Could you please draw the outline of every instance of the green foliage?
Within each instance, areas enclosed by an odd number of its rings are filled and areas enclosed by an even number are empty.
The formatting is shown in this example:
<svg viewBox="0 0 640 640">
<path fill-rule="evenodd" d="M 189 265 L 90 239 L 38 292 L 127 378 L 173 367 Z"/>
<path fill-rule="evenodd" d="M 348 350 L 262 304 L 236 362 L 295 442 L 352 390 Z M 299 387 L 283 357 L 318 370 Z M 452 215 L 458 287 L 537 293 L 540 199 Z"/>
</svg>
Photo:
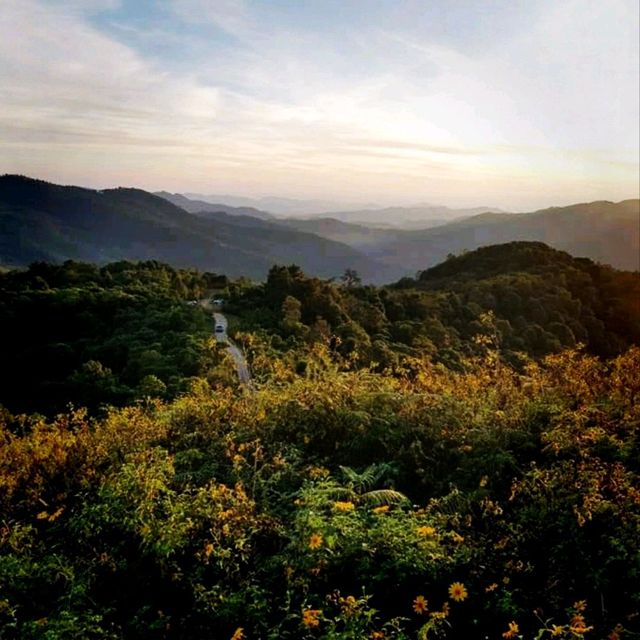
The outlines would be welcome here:
<svg viewBox="0 0 640 640">
<path fill-rule="evenodd" d="M 450 368 L 459 369 L 464 356 L 481 353 L 487 344 L 499 349 L 503 360 L 517 366 L 521 353 L 538 358 L 583 344 L 589 352 L 605 357 L 615 356 L 640 340 L 640 274 L 616 270 L 551 249 L 541 243 L 515 242 L 466 253 L 420 274 L 417 280 L 406 278 L 395 285 L 382 288 L 360 285 L 353 279 L 344 287 L 305 276 L 296 266 L 271 268 L 267 282 L 232 300 L 233 309 L 241 316 L 243 330 L 277 332 L 285 341 L 274 345 L 278 350 L 301 349 L 303 344 L 330 343 L 335 358 L 362 365 L 374 364 L 379 371 L 398 366 L 408 356 L 420 356 L 426 353 Z M 285 318 L 278 323 L 273 320 L 278 316 Z"/>
<path fill-rule="evenodd" d="M 38 263 L 23 272 L 0 274 L 0 350 L 3 354 L 2 384 L 0 388 L 0 403 L 15 411 L 38 411 L 50 414 L 66 409 L 69 403 L 95 410 L 102 404 L 122 405 L 147 397 L 173 397 L 187 388 L 187 379 L 205 375 L 218 358 L 211 346 L 211 320 L 199 306 L 186 304 L 190 300 L 201 297 L 216 280 L 216 275 L 177 270 L 155 262 L 137 263 L 118 262 L 101 268 L 82 263 L 68 262 L 59 267 Z"/>
<path fill-rule="evenodd" d="M 529 364 L 519 373 L 501 363 L 494 352 L 464 363 L 464 372 L 454 372 L 424 359 L 390 375 L 333 366 L 321 349 L 308 358 L 314 378 L 290 376 L 283 361 L 254 394 L 236 394 L 231 387 L 213 392 L 203 380 L 175 401 L 112 410 L 103 418 L 91 421 L 80 411 L 53 419 L 4 417 L 0 455 L 0 610 L 7 637 L 197 638 L 215 633 L 230 639 L 239 627 L 246 638 L 499 637 L 514 622 L 526 637 L 548 637 L 557 626 L 567 638 L 591 636 L 573 630 L 595 626 L 593 637 L 604 637 L 616 627 L 632 639 L 638 606 L 640 502 L 639 436 L 640 352 L 635 348 L 608 363 L 574 351 Z M 564 613 L 567 607 L 584 599 L 588 610 Z"/>
<path fill-rule="evenodd" d="M 67 319 L 32 344 L 34 354 L 52 348 L 62 362 L 66 352 L 69 389 L 82 391 L 76 402 L 124 404 L 99 411 L 75 409 L 53 415 L 0 413 L 0 638 L 278 639 L 283 638 L 595 638 L 637 638 L 640 601 L 640 350 L 635 345 L 610 358 L 601 358 L 582 346 L 535 358 L 522 353 L 512 363 L 505 346 L 511 321 L 482 298 L 489 289 L 443 290 L 414 282 L 411 289 L 347 288 L 307 277 L 297 267 L 275 267 L 265 287 L 230 282 L 228 307 L 235 313 L 235 338 L 250 357 L 256 389 L 240 390 L 223 358 L 210 342 L 210 322 L 199 306 L 184 304 L 206 278 L 153 264 L 94 267 L 72 263 L 57 267 L 36 264 L 29 272 L 0 275 L 4 317 L 45 304 L 45 316 Z M 454 332 L 440 309 L 457 309 L 472 329 Z M 27 346 L 4 341 L 15 362 Z"/>
</svg>

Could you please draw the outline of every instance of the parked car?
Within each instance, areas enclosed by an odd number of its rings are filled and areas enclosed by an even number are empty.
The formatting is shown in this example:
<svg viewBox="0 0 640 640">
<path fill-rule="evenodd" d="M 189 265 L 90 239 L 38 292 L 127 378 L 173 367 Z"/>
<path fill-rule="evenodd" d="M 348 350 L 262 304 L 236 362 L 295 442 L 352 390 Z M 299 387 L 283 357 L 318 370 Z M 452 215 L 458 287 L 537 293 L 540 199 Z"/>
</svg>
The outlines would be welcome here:
<svg viewBox="0 0 640 640">
<path fill-rule="evenodd" d="M 223 333 L 225 332 L 225 328 L 224 325 L 218 324 L 215 327 L 215 333 Z"/>
</svg>

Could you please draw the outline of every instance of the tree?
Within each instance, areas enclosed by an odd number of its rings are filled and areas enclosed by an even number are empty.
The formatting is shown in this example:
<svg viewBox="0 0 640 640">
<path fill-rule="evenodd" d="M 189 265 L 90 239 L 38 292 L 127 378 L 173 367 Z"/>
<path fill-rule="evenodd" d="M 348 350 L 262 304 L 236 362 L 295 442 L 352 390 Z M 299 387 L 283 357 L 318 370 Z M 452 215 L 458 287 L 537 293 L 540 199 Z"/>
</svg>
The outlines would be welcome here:
<svg viewBox="0 0 640 640">
<path fill-rule="evenodd" d="M 355 269 L 348 268 L 343 272 L 345 273 L 341 276 L 341 280 L 347 288 L 350 288 L 361 285 L 361 279 L 359 275 Z"/>
<path fill-rule="evenodd" d="M 299 300 L 292 296 L 288 295 L 283 302 L 282 307 L 283 321 L 290 323 L 298 323 L 301 319 L 301 304 Z"/>
<path fill-rule="evenodd" d="M 302 313 L 301 310 L 302 305 L 298 299 L 292 296 L 287 295 L 281 307 L 283 318 L 281 324 L 283 331 L 288 335 L 302 335 L 306 328 L 301 322 Z"/>
</svg>

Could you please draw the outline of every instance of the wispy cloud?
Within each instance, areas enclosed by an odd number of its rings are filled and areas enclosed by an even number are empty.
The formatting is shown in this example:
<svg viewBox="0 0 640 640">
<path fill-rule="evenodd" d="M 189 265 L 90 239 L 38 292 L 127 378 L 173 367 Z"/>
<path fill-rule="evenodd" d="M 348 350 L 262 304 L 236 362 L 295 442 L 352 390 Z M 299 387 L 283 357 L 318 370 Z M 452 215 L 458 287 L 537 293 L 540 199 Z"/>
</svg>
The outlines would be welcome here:
<svg viewBox="0 0 640 640">
<path fill-rule="evenodd" d="M 368 14 L 355 12 L 356 2 L 327 2 L 324 14 L 302 4 L 258 3 L 239 0 L 164 0 L 145 13 L 133 0 L 3 0 L 0 9 L 0 171 L 18 171 L 92 184 L 128 183 L 145 187 L 312 196 L 347 196 L 384 202 L 440 199 L 450 204 L 484 203 L 519 208 L 598 197 L 630 197 L 638 186 L 632 170 L 638 166 L 638 103 L 637 6 L 628 0 L 540 2 L 525 16 L 511 10 L 490 14 L 488 25 L 447 3 L 375 3 Z M 458 34 L 433 27 L 438 18 L 447 28 L 467 17 Z"/>
<path fill-rule="evenodd" d="M 168 0 L 171 11 L 179 18 L 184 21 L 200 25 L 210 25 L 222 30 L 235 37 L 248 38 L 254 34 L 256 26 L 252 19 L 248 4 L 243 0 Z"/>
</svg>

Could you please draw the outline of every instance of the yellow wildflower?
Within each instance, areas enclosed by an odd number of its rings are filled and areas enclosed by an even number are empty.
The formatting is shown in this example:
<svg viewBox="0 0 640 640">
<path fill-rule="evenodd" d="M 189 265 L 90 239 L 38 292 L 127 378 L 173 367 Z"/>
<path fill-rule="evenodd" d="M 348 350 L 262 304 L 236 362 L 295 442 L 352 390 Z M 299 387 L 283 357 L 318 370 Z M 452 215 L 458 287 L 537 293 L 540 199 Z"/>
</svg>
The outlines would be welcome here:
<svg viewBox="0 0 640 640">
<path fill-rule="evenodd" d="M 588 627 L 587 628 L 584 617 L 580 613 L 576 613 L 571 619 L 570 624 L 570 629 L 572 633 L 577 634 L 583 634 L 593 629 L 593 625 Z"/>
<path fill-rule="evenodd" d="M 352 595 L 348 595 L 343 601 L 344 606 L 349 608 L 353 608 L 357 605 L 357 601 L 355 597 Z"/>
<path fill-rule="evenodd" d="M 448 591 L 449 595 L 454 601 L 459 602 L 463 601 L 468 597 L 468 593 L 463 583 L 457 582 L 453 582 L 450 586 Z"/>
<path fill-rule="evenodd" d="M 213 553 L 214 549 L 214 545 L 211 543 L 207 543 L 205 546 L 204 550 L 204 554 L 207 558 Z"/>
<path fill-rule="evenodd" d="M 306 627 L 311 628 L 318 627 L 320 623 L 319 618 L 322 612 L 321 610 L 308 609 L 303 612 L 303 623 Z"/>
<path fill-rule="evenodd" d="M 55 521 L 63 512 L 65 509 L 65 507 L 60 507 L 52 514 L 48 517 L 48 521 L 51 522 Z"/>
<path fill-rule="evenodd" d="M 553 624 L 551 630 L 551 635 L 552 637 L 556 637 L 564 635 L 564 627 Z"/>
<path fill-rule="evenodd" d="M 310 536 L 308 547 L 313 550 L 317 549 L 321 547 L 323 543 L 323 538 L 319 533 L 315 533 Z"/>
<path fill-rule="evenodd" d="M 372 509 L 373 513 L 378 514 L 383 514 L 388 512 L 390 507 L 388 506 L 390 505 L 382 505 Z M 377 633 L 379 632 L 374 632 Z"/>
<path fill-rule="evenodd" d="M 308 472 L 310 477 L 313 479 L 323 478 L 329 475 L 329 471 L 323 467 L 311 466 Z"/>
<path fill-rule="evenodd" d="M 498 586 L 498 584 L 494 582 L 495 583 L 492 583 L 485 588 L 485 592 L 489 593 L 490 592 L 494 591 Z"/>
<path fill-rule="evenodd" d="M 435 528 L 431 526 L 425 525 L 426 526 L 422 526 L 418 527 L 416 531 L 418 535 L 425 537 L 429 537 L 433 536 L 436 532 Z"/>
<path fill-rule="evenodd" d="M 380 631 L 372 631 L 369 637 L 370 637 L 371 640 L 384 640 L 385 637 L 384 632 Z"/>
<path fill-rule="evenodd" d="M 342 611 L 346 618 L 355 615 L 358 605 L 357 599 L 354 596 L 350 595 L 345 598 L 339 598 L 340 603 L 342 607 Z"/>
<path fill-rule="evenodd" d="M 427 612 L 427 601 L 422 595 L 418 595 L 413 602 L 413 610 L 418 614 L 423 614 Z"/>
<path fill-rule="evenodd" d="M 244 630 L 243 628 L 239 627 L 235 630 L 235 631 L 233 635 L 231 636 L 231 640 L 243 640 L 245 639 Z"/>
<path fill-rule="evenodd" d="M 349 512 L 355 510 L 355 506 L 352 502 L 348 501 L 338 501 L 334 503 L 334 508 L 338 511 L 345 512 Z"/>
<path fill-rule="evenodd" d="M 573 607 L 576 612 L 583 612 L 587 609 L 587 605 L 585 600 L 581 600 L 574 603 Z"/>
<path fill-rule="evenodd" d="M 517 623 L 513 621 L 511 622 L 510 622 L 508 626 L 509 626 L 508 630 L 501 635 L 506 639 L 510 639 L 516 637 L 519 631 L 519 627 Z"/>
</svg>

